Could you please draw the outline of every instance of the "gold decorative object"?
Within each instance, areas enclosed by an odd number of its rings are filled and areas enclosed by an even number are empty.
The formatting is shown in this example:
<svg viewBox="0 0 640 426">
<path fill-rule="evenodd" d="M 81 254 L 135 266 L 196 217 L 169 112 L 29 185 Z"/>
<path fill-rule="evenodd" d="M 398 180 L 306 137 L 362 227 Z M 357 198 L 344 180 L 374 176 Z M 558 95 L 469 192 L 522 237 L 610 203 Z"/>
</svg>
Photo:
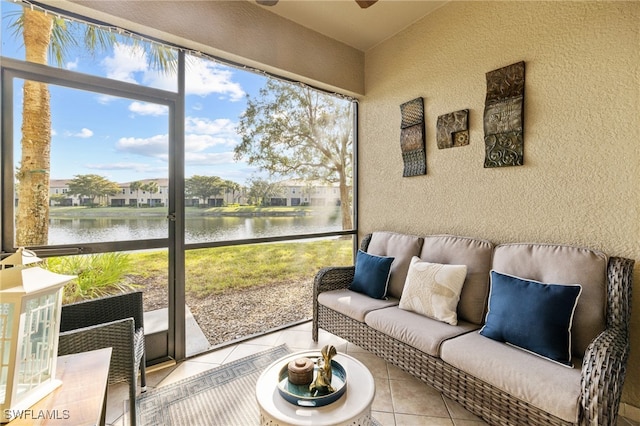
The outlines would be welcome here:
<svg viewBox="0 0 640 426">
<path fill-rule="evenodd" d="M 331 359 L 338 353 L 333 345 L 326 345 L 321 349 L 322 361 L 318 357 L 318 364 L 322 363 L 322 365 L 318 365 L 319 368 L 317 376 L 314 382 L 309 387 L 310 392 L 317 394 L 326 394 L 335 392 L 335 388 L 331 385 L 332 377 L 332 370 Z"/>
<path fill-rule="evenodd" d="M 292 361 L 288 363 L 288 379 L 290 383 L 297 385 L 308 385 L 313 381 L 314 365 L 310 358 L 302 357 Z"/>
</svg>

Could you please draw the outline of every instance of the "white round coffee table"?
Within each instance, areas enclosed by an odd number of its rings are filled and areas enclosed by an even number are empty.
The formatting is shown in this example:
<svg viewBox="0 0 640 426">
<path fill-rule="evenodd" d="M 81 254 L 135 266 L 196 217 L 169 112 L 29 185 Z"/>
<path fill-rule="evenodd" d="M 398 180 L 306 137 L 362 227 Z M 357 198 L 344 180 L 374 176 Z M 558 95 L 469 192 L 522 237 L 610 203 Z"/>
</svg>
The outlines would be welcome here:
<svg viewBox="0 0 640 426">
<path fill-rule="evenodd" d="M 278 360 L 273 363 L 262 373 L 257 382 L 256 389 L 256 397 L 260 409 L 261 425 L 293 425 L 300 426 L 311 425 L 318 426 L 341 425 L 358 425 L 367 426 L 371 425 L 371 406 L 375 393 L 375 385 L 373 377 L 370 372 L 361 362 L 350 356 L 338 353 L 333 359 L 343 366 L 346 372 L 346 391 L 336 402 L 320 407 L 303 407 L 290 403 L 281 396 L 277 387 L 280 370 L 291 361 L 303 357 L 319 356 L 320 350 L 293 353 Z"/>
</svg>

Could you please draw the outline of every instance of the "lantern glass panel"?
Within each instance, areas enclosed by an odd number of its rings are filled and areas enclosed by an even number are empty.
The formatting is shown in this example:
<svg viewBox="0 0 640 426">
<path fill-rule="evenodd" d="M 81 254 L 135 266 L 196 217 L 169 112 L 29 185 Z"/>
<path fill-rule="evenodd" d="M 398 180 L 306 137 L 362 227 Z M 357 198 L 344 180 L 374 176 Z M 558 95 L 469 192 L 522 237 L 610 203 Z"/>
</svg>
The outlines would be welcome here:
<svg viewBox="0 0 640 426">
<path fill-rule="evenodd" d="M 17 380 L 18 384 L 17 395 L 19 396 L 37 387 L 42 383 L 51 378 L 53 364 L 54 334 L 57 318 L 57 300 L 58 292 L 28 299 L 26 301 L 25 317 L 22 332 L 22 344 L 20 352 Z"/>
<path fill-rule="evenodd" d="M 7 392 L 8 378 L 10 365 L 9 364 L 11 353 L 11 344 L 13 324 L 13 319 L 15 304 L 13 303 L 0 303 L 0 403 L 4 405 Z"/>
</svg>

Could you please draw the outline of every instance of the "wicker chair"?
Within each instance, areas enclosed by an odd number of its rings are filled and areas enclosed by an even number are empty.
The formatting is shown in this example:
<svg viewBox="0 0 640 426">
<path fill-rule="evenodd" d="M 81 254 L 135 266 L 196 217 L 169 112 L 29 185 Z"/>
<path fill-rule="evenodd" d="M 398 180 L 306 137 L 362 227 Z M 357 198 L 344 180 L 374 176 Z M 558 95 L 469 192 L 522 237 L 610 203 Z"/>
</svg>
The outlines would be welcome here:
<svg viewBox="0 0 640 426">
<path fill-rule="evenodd" d="M 124 381 L 129 383 L 130 415 L 132 426 L 136 426 L 136 416 L 135 403 L 138 369 L 141 374 L 141 391 L 146 391 L 145 354 L 143 320 L 142 292 L 133 292 L 84 301 L 62 306 L 58 355 L 64 355 L 109 347 L 113 347 L 108 383 L 112 384 Z"/>
</svg>

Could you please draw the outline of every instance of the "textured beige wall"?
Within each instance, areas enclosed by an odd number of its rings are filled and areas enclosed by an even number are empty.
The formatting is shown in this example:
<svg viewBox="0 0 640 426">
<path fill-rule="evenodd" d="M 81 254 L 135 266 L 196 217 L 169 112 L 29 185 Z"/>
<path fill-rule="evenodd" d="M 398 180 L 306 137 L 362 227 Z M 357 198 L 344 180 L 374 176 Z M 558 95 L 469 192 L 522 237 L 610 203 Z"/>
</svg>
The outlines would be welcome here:
<svg viewBox="0 0 640 426">
<path fill-rule="evenodd" d="M 248 1 L 199 1 L 167 1 L 147 0 L 141 1 L 101 0 L 45 0 L 43 2 L 133 30 L 222 58 L 258 68 L 286 77 L 301 79 L 324 89 L 355 95 L 363 93 L 364 54 L 356 49 L 331 39 L 278 16 Z"/>
<path fill-rule="evenodd" d="M 365 54 L 365 96 L 360 105 L 359 186 L 359 228 L 361 235 L 375 230 L 391 230 L 416 234 L 449 233 L 487 238 L 497 243 L 515 241 L 554 242 L 585 246 L 640 261 L 640 2 L 619 2 L 452 2 Z M 485 73 L 519 61 L 526 62 L 525 109 L 525 166 L 484 169 L 483 113 L 486 90 Z M 400 104 L 417 97 L 425 98 L 427 176 L 403 178 L 400 145 Z M 470 108 L 470 146 L 439 150 L 435 140 L 437 115 Z M 636 297 L 632 313 L 632 350 L 623 401 L 640 407 L 640 297 Z M 636 295 L 640 292 L 639 264 L 635 271 Z"/>
</svg>

